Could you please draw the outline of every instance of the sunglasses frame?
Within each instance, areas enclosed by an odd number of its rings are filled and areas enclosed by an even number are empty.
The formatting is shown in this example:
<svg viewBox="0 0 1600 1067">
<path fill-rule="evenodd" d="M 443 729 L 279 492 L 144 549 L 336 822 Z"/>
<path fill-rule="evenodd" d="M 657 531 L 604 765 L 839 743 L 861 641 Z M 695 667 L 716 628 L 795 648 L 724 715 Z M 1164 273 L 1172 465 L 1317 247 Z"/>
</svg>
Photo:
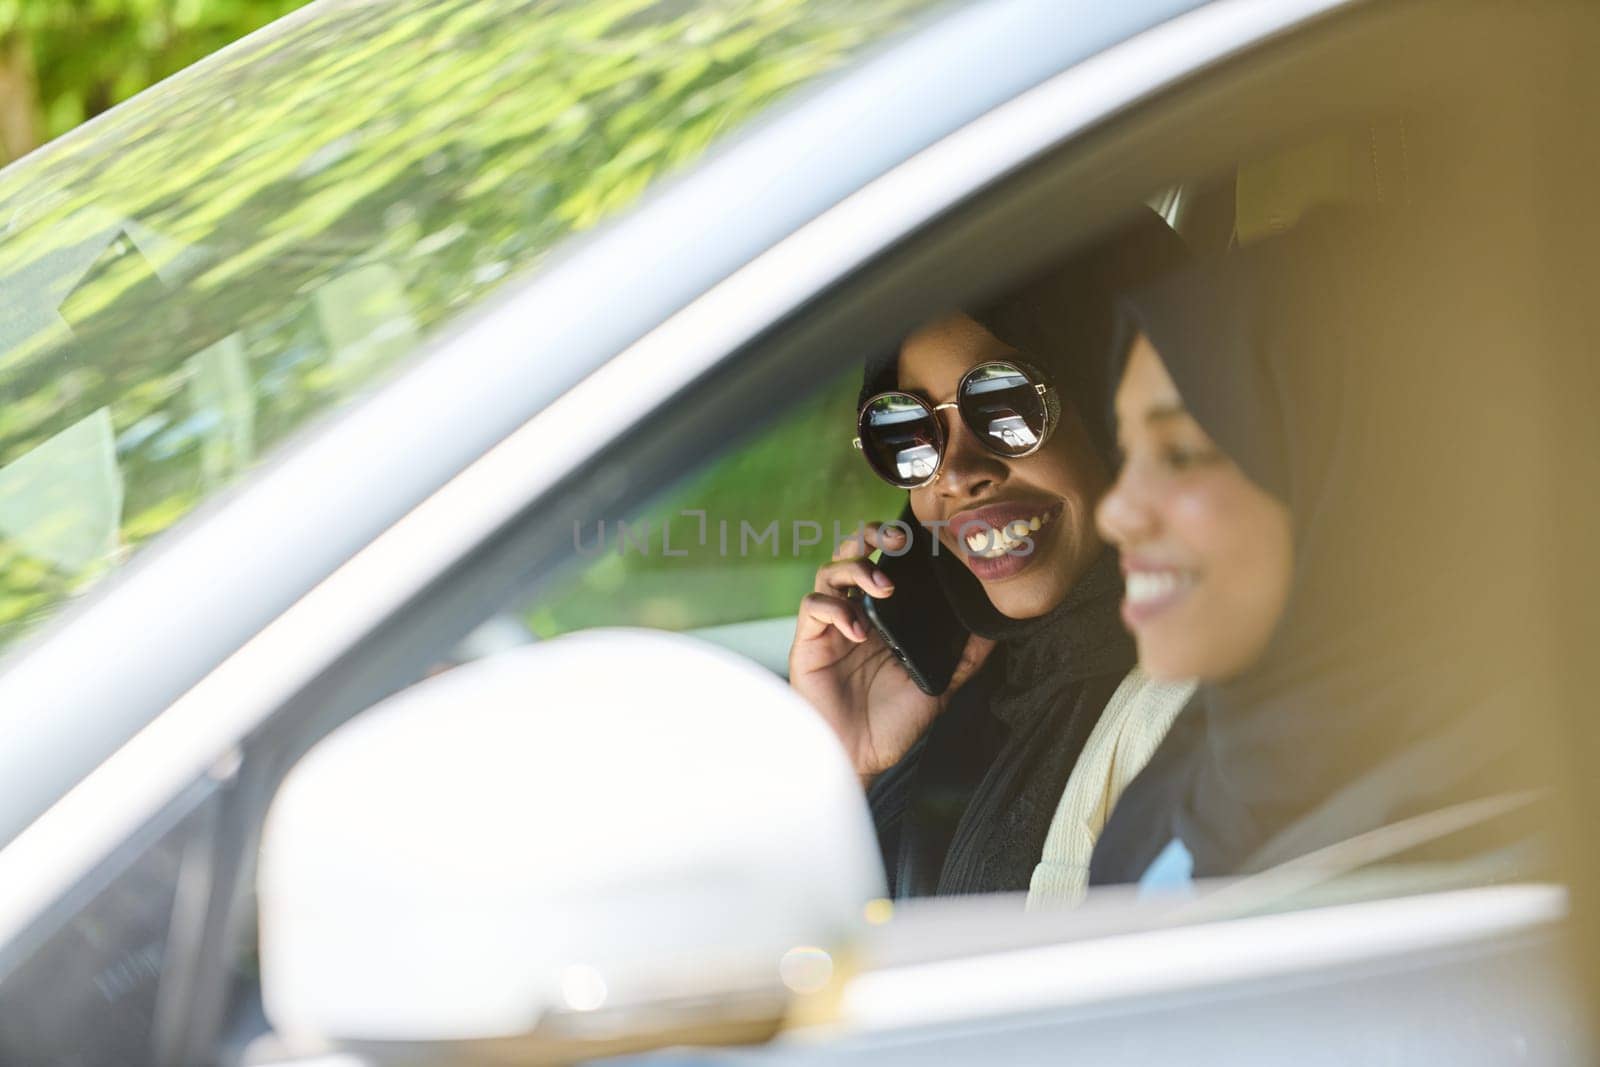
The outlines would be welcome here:
<svg viewBox="0 0 1600 1067">
<path fill-rule="evenodd" d="M 918 489 L 933 483 L 942 471 L 948 440 L 939 412 L 953 408 L 985 450 L 1003 459 L 1020 459 L 1036 453 L 1046 443 L 1059 420 L 1059 400 L 1053 388 L 1043 374 L 1026 363 L 1010 359 L 986 360 L 969 369 L 958 382 L 954 400 L 933 404 L 924 398 L 902 390 L 887 390 L 872 395 L 862 402 L 858 411 L 857 434 L 852 440 L 852 446 L 862 453 L 873 473 L 888 484 L 907 490 Z M 987 444 L 961 411 L 959 401 L 970 380 L 979 372 L 996 366 L 1008 368 L 1019 373 L 1027 379 L 1043 402 L 1044 414 L 1044 427 L 1036 443 L 1021 452 L 1002 452 Z M 887 476 L 872 462 L 863 445 L 867 412 L 875 402 L 886 397 L 902 397 L 912 400 L 928 411 L 934 426 L 938 461 L 928 478 L 914 484 L 904 484 Z"/>
</svg>

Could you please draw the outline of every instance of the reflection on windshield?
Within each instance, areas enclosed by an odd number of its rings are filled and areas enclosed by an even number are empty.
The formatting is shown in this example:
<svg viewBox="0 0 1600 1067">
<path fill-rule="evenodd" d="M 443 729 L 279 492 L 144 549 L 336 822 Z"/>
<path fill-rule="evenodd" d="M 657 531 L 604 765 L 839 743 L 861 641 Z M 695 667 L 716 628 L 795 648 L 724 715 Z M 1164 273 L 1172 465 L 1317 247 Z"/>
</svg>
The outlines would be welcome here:
<svg viewBox="0 0 1600 1067">
<path fill-rule="evenodd" d="M 102 408 L 57 434 L 0 471 L 0 531 L 16 550 L 65 574 L 76 575 L 110 558 L 116 550 L 124 487 L 115 460 L 110 414 Z"/>
<path fill-rule="evenodd" d="M 782 0 L 745 9 L 625 0 L 553 4 L 537 0 L 402 0 L 381 4 L 329 1 L 257 35 L 0 174 L 0 473 L 8 473 L 7 540 L 0 547 L 0 647 L 241 473 L 308 417 L 346 398 L 416 350 L 422 339 L 542 255 L 554 242 L 623 208 L 657 177 L 686 163 L 739 122 L 903 24 L 930 0 Z M 46 463 L 97 489 L 41 496 L 29 469 Z M 56 506 L 71 546 L 42 551 L 39 537 L 13 535 L 20 523 L 35 531 Z M 93 417 L 100 444 L 94 459 L 77 435 L 55 440 Z"/>
</svg>

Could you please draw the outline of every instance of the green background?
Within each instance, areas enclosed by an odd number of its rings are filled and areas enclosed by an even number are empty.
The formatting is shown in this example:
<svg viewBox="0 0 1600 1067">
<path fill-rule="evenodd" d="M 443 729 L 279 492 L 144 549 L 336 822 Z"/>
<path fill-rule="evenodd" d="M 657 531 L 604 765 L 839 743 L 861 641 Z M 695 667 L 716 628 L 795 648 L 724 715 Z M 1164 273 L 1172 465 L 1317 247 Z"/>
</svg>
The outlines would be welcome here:
<svg viewBox="0 0 1600 1067">
<path fill-rule="evenodd" d="M 0 0 L 0 108 L 5 110 L 5 136 L 0 144 L 0 163 L 16 157 L 244 35 L 303 4 L 307 0 Z"/>
</svg>

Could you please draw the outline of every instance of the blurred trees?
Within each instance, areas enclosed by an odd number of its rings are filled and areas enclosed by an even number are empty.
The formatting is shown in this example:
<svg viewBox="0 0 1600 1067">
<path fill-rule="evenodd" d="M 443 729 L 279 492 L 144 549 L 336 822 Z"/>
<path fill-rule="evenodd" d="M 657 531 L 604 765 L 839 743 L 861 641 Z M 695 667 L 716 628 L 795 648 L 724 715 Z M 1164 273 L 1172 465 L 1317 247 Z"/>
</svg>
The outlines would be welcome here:
<svg viewBox="0 0 1600 1067">
<path fill-rule="evenodd" d="M 306 2 L 302 0 L 0 0 L 0 164 L 10 161 L 163 78 Z"/>
<path fill-rule="evenodd" d="M 528 273 L 565 238 L 623 210 L 644 190 L 771 105 L 906 25 L 935 0 L 331 0 L 145 93 L 99 123 L 0 172 L 0 457 L 0 648 L 24 634 L 248 470 L 309 420 L 365 390 L 509 279 Z M 729 516 L 878 518 L 894 512 L 847 443 L 853 383 L 841 384 L 832 410 L 813 405 L 777 444 L 721 466 L 694 491 Z M 787 613 L 810 582 L 805 559 L 765 560 L 770 600 L 744 577 L 725 598 L 681 595 L 702 571 L 679 564 L 653 584 L 639 577 L 659 560 L 611 556 L 600 577 L 638 592 L 637 602 L 581 583 L 571 597 L 686 625 Z M 547 629 L 589 620 L 574 610 L 537 619 Z M 794 492 L 794 470 L 815 478 L 813 498 Z M 529 361 L 565 358 L 554 348 L 528 352 Z M 706 225 L 739 226 L 731 215 Z"/>
</svg>

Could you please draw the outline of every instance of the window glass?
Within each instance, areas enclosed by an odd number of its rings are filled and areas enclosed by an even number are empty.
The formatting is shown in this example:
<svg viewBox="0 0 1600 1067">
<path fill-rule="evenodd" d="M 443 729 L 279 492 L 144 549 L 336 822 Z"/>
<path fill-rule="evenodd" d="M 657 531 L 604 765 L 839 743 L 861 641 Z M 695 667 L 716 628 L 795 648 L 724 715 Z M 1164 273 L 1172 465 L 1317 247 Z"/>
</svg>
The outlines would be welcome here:
<svg viewBox="0 0 1600 1067">
<path fill-rule="evenodd" d="M 537 2 L 533 0 L 412 0 L 379 4 L 333 0 L 286 19 L 1 173 L 0 180 L 0 493 L 0 645 L 8 644 L 237 476 L 303 421 L 368 385 L 441 325 L 532 264 L 563 235 L 592 226 L 773 101 L 901 25 L 929 0 L 785 0 L 762 3 Z"/>
<path fill-rule="evenodd" d="M 22 1064 L 61 1064 L 76 1067 L 135 1067 L 154 1063 L 152 1040 L 159 984 L 166 962 L 176 891 L 187 848 L 202 843 L 216 800 L 212 797 L 180 821 L 117 876 L 0 985 L 0 1062 Z"/>
<path fill-rule="evenodd" d="M 534 636 L 547 637 L 589 626 L 629 625 L 674 630 L 697 630 L 774 619 L 790 629 L 800 598 L 811 590 L 817 567 L 831 556 L 835 537 L 846 537 L 861 523 L 894 519 L 904 504 L 904 494 L 875 479 L 850 442 L 860 373 L 847 372 L 753 440 L 686 478 L 651 509 L 635 516 L 595 516 L 577 524 L 572 534 L 582 568 L 561 587 L 542 596 L 520 616 Z M 786 649 L 788 628 L 780 635 Z"/>
<path fill-rule="evenodd" d="M 572 531 L 575 566 L 566 579 L 478 633 L 463 659 L 522 641 L 598 626 L 640 626 L 696 633 L 785 674 L 799 604 L 838 540 L 861 523 L 894 520 L 905 505 L 907 493 L 880 482 L 850 443 L 862 371 L 854 368 L 828 383 L 751 440 L 732 447 L 635 514 L 586 516 Z M 1110 381 L 1093 384 L 1080 365 L 1100 355 L 1090 326 L 1080 335 L 1061 325 L 1079 311 L 1085 323 L 1144 282 L 1126 282 L 1108 293 L 1094 289 L 1100 275 L 1076 266 L 1076 255 L 1106 256 L 1092 268 L 1127 270 L 1134 256 L 1148 256 L 1149 278 L 1168 279 L 1192 266 L 1222 274 L 1259 256 L 1306 248 L 1289 266 L 1300 271 L 1347 269 L 1357 279 L 1383 268 L 1382 308 L 1414 292 L 1419 315 L 1434 313 L 1409 261 L 1347 267 L 1343 247 L 1324 234 L 1383 234 L 1413 224 L 1417 249 L 1449 232 L 1449 213 L 1417 205 L 1411 192 L 1420 177 L 1453 149 L 1444 120 L 1378 113 L 1359 122 L 1312 125 L 1292 139 L 1214 172 L 1200 173 L 1112 228 L 1118 247 L 1072 253 L 976 313 L 1031 359 L 1080 414 L 1109 401 Z M 1376 756 L 1310 799 L 1272 843 L 1287 861 L 1324 845 L 1361 837 L 1357 846 L 1321 857 L 1328 867 L 1302 886 L 1267 881 L 1227 906 L 1249 911 L 1476 884 L 1530 869 L 1536 851 L 1513 824 L 1527 801 L 1502 781 L 1522 782 L 1521 770 L 1478 783 L 1422 774 L 1416 768 L 1479 726 L 1481 707 L 1455 704 L 1441 694 L 1427 744 L 1373 734 Z M 918 821 L 919 844 L 950 843 L 990 767 L 1033 759 L 1037 752 L 1007 749 L 986 705 L 1001 682 L 1044 693 L 1053 684 L 1051 660 L 1012 650 L 1019 636 L 1001 642 L 993 664 L 929 729 L 921 755 L 904 775 L 922 776 L 904 799 Z M 1434 423 L 1416 425 L 1388 408 L 1393 396 L 1434 385 L 1424 353 L 1375 369 L 1358 363 L 1365 410 L 1351 417 L 1403 427 L 1411 439 L 1449 437 Z M 1072 762 L 1040 779 L 1040 798 L 1010 805 L 993 818 L 1039 838 L 1006 888 L 1027 891 Z M 1174 728 L 1173 752 L 1189 744 L 1196 717 L 1181 718 L 1196 680 L 1176 677 L 1149 735 L 1159 741 Z M 1113 559 L 1102 626 L 1113 640 L 1125 640 L 1124 590 Z M 976 495 L 973 506 L 1039 491 L 1042 463 L 1034 463 L 1016 484 Z M 1410 508 L 1415 485 L 1443 485 L 1442 476 L 1408 481 L 1380 466 L 1366 484 L 1385 484 Z M 905 897 L 942 892 L 937 863 L 894 891 Z M 1031 631 L 1017 626 L 1011 634 L 1049 633 L 1067 649 L 1083 650 L 1055 615 Z M 1264 403 L 1216 421 L 1226 431 L 1273 415 Z M 1109 673 L 1108 694 L 1121 685 L 1141 649 L 1129 647 Z M 1184 251 L 1163 265 L 1153 227 Z M 880 823 L 887 855 L 899 848 L 891 817 Z M 1381 314 L 1354 303 L 1350 321 L 1368 325 Z M 1084 867 L 1074 893 L 1086 892 L 1089 851 L 1068 859 Z M 956 380 L 939 356 L 924 354 L 920 364 Z M 875 814 L 893 810 L 891 787 L 874 796 Z M 1048 751 L 1056 734 L 1042 727 L 1029 744 Z M 1052 468 L 1050 490 L 1070 491 L 1069 476 Z M 1194 868 L 1185 865 L 1175 880 L 1190 893 Z M 1307 408 L 1302 425 L 1320 426 L 1321 409 Z M 1029 674 L 1001 675 L 1013 663 L 1030 663 Z M 979 341 L 963 358 L 994 354 Z M 1392 698 L 1389 689 L 1374 687 L 1373 704 Z M 1108 442 L 1102 458 L 1114 478 L 1115 465 Z M 1425 815 L 1398 834 L 1386 828 Z M 1246 584 L 1262 580 L 1253 573 L 1229 579 Z M 1456 809 L 1452 789 L 1472 799 Z M 1369 803 L 1381 815 L 1351 814 Z M 1468 498 L 1443 496 L 1456 509 Z M 1188 470 L 1180 453 L 1171 470 Z M 1440 669 L 1432 660 L 1415 673 Z M 1194 648 L 1206 641 L 1184 633 Z M 1321 683 L 1312 672 L 1300 684 Z M 928 847 L 934 861 L 947 854 Z"/>
</svg>

